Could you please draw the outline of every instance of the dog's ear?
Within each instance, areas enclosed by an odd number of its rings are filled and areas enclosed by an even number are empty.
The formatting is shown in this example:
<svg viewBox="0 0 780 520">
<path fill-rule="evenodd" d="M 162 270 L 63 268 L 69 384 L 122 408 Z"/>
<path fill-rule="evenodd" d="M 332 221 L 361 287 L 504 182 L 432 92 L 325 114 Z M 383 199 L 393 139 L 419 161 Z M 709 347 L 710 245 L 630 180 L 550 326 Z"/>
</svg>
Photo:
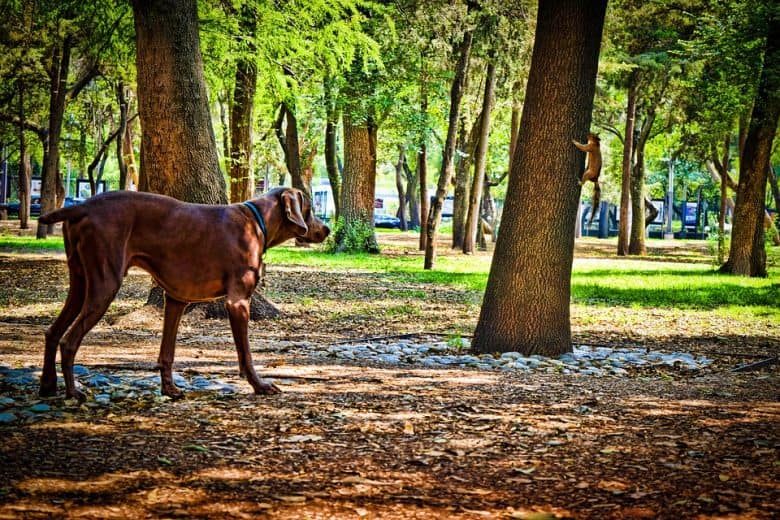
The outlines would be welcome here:
<svg viewBox="0 0 780 520">
<path fill-rule="evenodd" d="M 287 219 L 299 228 L 299 232 L 295 233 L 298 235 L 303 235 L 309 230 L 303 218 L 301 209 L 302 205 L 302 194 L 297 190 L 287 190 L 282 193 Z"/>
</svg>

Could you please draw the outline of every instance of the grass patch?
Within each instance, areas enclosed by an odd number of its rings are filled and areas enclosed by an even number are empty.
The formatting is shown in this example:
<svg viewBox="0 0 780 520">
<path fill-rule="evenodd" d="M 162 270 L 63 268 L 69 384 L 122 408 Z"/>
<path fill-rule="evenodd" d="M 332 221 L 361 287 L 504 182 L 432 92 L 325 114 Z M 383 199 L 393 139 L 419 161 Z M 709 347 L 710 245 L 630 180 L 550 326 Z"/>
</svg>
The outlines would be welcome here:
<svg viewBox="0 0 780 520">
<path fill-rule="evenodd" d="M 716 311 L 720 315 L 739 317 L 759 316 L 780 318 L 780 268 L 770 267 L 770 277 L 765 279 L 735 277 L 719 274 L 707 264 L 603 258 L 577 258 L 575 262 L 572 278 L 572 299 L 575 304 L 600 307 L 617 306 L 632 308 L 666 308 Z M 421 255 L 330 254 L 317 248 L 282 247 L 269 251 L 265 258 L 269 264 L 305 266 L 327 271 L 353 271 L 378 274 L 388 291 L 381 293 L 386 297 L 425 302 L 437 285 L 472 293 L 480 298 L 485 287 L 490 266 L 490 258 L 485 256 L 442 256 L 437 259 L 437 269 L 428 271 L 423 269 Z M 62 237 L 52 237 L 41 240 L 30 237 L 0 235 L 0 251 L 63 251 Z M 397 309 L 389 310 L 390 314 L 410 312 L 406 305 L 399 305 Z M 365 288 L 366 293 L 356 294 L 356 299 L 369 297 L 370 288 Z"/>
<path fill-rule="evenodd" d="M 20 236 L 0 235 L 0 251 L 10 251 L 14 252 L 25 251 L 64 251 L 64 245 L 62 236 L 49 237 L 45 239 L 37 239 L 31 236 Z"/>
</svg>

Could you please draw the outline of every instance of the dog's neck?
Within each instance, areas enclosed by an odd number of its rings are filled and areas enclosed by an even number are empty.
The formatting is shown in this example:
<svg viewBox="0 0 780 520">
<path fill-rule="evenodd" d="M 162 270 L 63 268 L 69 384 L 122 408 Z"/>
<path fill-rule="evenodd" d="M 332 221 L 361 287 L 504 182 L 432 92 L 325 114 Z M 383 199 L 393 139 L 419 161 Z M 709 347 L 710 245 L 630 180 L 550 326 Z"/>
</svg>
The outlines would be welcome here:
<svg viewBox="0 0 780 520">
<path fill-rule="evenodd" d="M 269 244 L 268 235 L 264 217 L 261 212 L 254 203 L 250 201 L 246 201 L 242 204 L 249 208 L 255 219 L 259 227 L 262 234 L 263 240 L 263 255 L 268 250 Z"/>
</svg>

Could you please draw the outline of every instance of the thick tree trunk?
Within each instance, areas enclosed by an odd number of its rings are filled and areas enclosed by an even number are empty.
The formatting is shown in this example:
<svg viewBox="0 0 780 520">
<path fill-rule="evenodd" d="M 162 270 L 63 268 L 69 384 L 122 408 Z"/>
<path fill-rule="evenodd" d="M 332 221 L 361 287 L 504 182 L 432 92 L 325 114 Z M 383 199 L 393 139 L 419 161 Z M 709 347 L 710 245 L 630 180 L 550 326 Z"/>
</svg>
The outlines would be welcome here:
<svg viewBox="0 0 780 520">
<path fill-rule="evenodd" d="M 629 254 L 629 207 L 631 203 L 631 177 L 633 169 L 631 162 L 634 153 L 633 146 L 637 96 L 637 72 L 632 72 L 629 82 L 624 139 L 620 211 L 617 253 L 621 257 Z M 592 213 L 598 209 L 591 208 Z"/>
<path fill-rule="evenodd" d="M 419 248 L 422 252 L 426 250 L 427 238 L 428 215 L 430 211 L 430 201 L 428 193 L 428 172 L 427 143 L 428 139 L 427 128 L 420 129 L 417 159 L 417 175 L 419 186 L 420 195 L 419 199 L 420 223 L 420 233 Z M 420 116 L 427 126 L 428 96 L 426 63 L 424 55 L 421 60 L 420 99 Z"/>
<path fill-rule="evenodd" d="M 466 221 L 463 252 L 467 254 L 473 253 L 477 237 L 477 233 L 481 220 L 480 208 L 483 194 L 490 125 L 490 119 L 494 96 L 496 81 L 496 71 L 495 64 L 491 61 L 487 67 L 486 83 L 482 107 L 482 113 L 480 122 L 479 143 L 476 151 L 474 177 L 470 192 L 468 212 Z"/>
<path fill-rule="evenodd" d="M 780 19 L 776 10 L 770 10 L 768 35 L 763 66 L 750 123 L 745 141 L 740 163 L 740 174 L 734 216 L 734 220 L 728 261 L 721 268 L 722 272 L 754 277 L 767 277 L 766 254 L 764 243 L 764 207 L 767 179 L 767 172 L 775 133 L 780 115 Z"/>
<path fill-rule="evenodd" d="M 243 58 L 238 61 L 236 68 L 234 93 L 230 119 L 231 132 L 230 137 L 230 201 L 234 203 L 241 202 L 252 198 L 254 190 L 254 185 L 251 165 L 253 116 L 254 100 L 256 88 L 257 71 L 253 58 Z M 245 17 L 250 15 L 242 14 L 242 30 L 254 32 L 254 24 L 253 20 L 246 21 Z"/>
<path fill-rule="evenodd" d="M 453 169 L 457 130 L 463 89 L 466 78 L 473 36 L 473 32 L 470 28 L 465 33 L 459 49 L 459 57 L 456 67 L 450 94 L 450 108 L 448 120 L 448 130 L 442 155 L 442 162 L 436 192 L 427 216 L 427 222 L 425 232 L 425 252 L 424 269 L 430 269 L 434 268 L 436 257 L 436 239 L 440 222 L 444 200 L 447 194 L 451 181 Z"/>
<path fill-rule="evenodd" d="M 216 142 L 209 110 L 199 43 L 197 8 L 195 0 L 133 0 L 137 46 L 136 59 L 138 75 L 138 101 L 142 132 L 140 189 L 160 193 L 188 202 L 212 204 L 227 204 L 226 184 L 220 168 Z M 252 312 L 254 317 L 273 314 L 272 305 L 256 291 L 250 305 L 254 308 L 263 308 L 269 312 Z M 203 305 L 208 316 L 222 313 L 223 302 L 217 301 Z M 150 301 L 162 301 L 162 290 L 157 286 L 150 295 Z"/>
<path fill-rule="evenodd" d="M 195 0 L 133 0 L 137 51 L 138 100 L 142 131 L 141 162 L 141 186 L 147 191 L 168 195 L 183 201 L 208 204 L 227 203 L 226 186 L 219 164 L 216 143 L 209 110 L 199 43 L 197 9 Z"/>
<path fill-rule="evenodd" d="M 375 132 L 371 116 L 353 121 L 350 110 L 345 110 L 343 115 L 344 137 L 344 169 L 341 196 L 341 205 L 342 225 L 337 229 L 335 238 L 337 250 L 352 250 L 372 252 L 379 252 L 373 228 L 376 170 Z"/>
<path fill-rule="evenodd" d="M 607 0 L 584 2 L 573 0 L 546 0 L 539 2 L 536 35 L 518 142 L 508 186 L 502 222 L 472 347 L 477 352 L 521 351 L 525 354 L 559 355 L 571 350 L 570 305 L 571 275 L 574 245 L 574 229 L 579 193 L 579 174 L 583 171 L 585 158 L 572 144 L 572 138 L 583 139 L 590 127 L 600 43 Z"/>
<path fill-rule="evenodd" d="M 325 161 L 327 174 L 331 188 L 335 208 L 334 223 L 340 214 L 340 196 L 341 178 L 338 166 L 337 135 L 338 115 L 330 78 L 325 78 L 326 118 L 325 145 Z"/>
<path fill-rule="evenodd" d="M 62 49 L 57 46 L 53 50 L 49 73 L 50 73 L 48 138 L 46 142 L 47 150 L 44 156 L 41 191 L 41 214 L 48 212 L 56 209 L 57 188 L 57 176 L 59 168 L 59 145 L 67 95 L 67 82 L 70 63 L 72 41 L 70 37 L 66 37 L 62 44 Z M 39 222 L 36 234 L 37 238 L 44 238 L 53 232 L 53 226 L 48 226 Z"/>
</svg>

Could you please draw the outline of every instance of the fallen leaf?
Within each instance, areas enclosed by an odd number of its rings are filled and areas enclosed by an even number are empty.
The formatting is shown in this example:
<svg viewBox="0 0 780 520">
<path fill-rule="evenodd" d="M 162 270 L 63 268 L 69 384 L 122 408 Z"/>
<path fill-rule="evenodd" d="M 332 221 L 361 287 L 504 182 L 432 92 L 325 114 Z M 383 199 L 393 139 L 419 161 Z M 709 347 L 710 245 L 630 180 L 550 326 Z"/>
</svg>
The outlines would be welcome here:
<svg viewBox="0 0 780 520">
<path fill-rule="evenodd" d="M 414 426 L 411 421 L 405 421 L 403 429 L 403 433 L 406 435 L 414 435 L 415 433 Z"/>
<path fill-rule="evenodd" d="M 312 442 L 322 440 L 323 437 L 319 435 L 310 434 L 308 435 L 296 435 L 280 438 L 279 442 L 285 443 L 289 443 Z"/>
</svg>

